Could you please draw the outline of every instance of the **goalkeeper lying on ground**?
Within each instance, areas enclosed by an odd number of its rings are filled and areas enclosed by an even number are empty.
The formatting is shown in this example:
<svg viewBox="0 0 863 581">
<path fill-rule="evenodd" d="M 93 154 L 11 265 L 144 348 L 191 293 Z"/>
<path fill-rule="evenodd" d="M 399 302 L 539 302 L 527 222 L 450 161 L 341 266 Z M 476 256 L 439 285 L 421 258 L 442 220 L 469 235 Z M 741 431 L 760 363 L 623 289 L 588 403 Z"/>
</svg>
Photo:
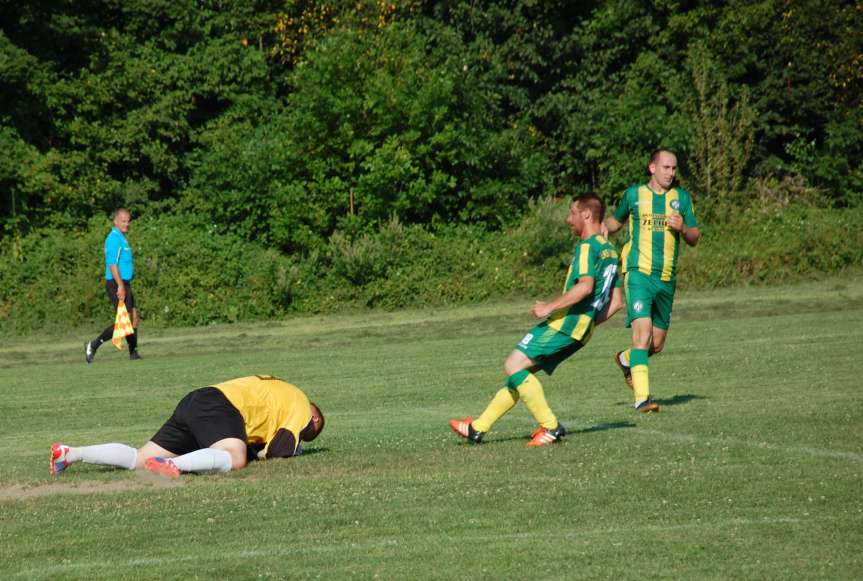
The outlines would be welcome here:
<svg viewBox="0 0 863 581">
<path fill-rule="evenodd" d="M 182 472 L 208 473 L 235 470 L 245 467 L 250 456 L 261 459 L 296 456 L 302 452 L 300 442 L 314 440 L 323 429 L 325 421 L 320 409 L 298 388 L 276 377 L 256 375 L 232 380 L 192 391 L 181 400 L 170 418 L 145 445 L 137 449 L 124 444 L 112 443 L 81 447 L 71 447 L 57 442 L 51 446 L 50 474 L 55 477 L 73 463 L 80 462 L 118 467 L 131 470 L 144 468 L 158 474 L 175 477 Z"/>
</svg>

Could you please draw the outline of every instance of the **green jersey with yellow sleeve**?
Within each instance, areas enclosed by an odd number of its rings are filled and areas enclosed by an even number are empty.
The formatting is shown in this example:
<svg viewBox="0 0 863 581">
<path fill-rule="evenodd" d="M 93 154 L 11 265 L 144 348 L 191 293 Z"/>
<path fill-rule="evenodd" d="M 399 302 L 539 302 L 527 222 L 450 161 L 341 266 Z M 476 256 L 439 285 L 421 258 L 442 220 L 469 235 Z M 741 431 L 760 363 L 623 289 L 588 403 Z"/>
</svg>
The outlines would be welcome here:
<svg viewBox="0 0 863 581">
<path fill-rule="evenodd" d="M 583 277 L 592 277 L 594 281 L 594 288 L 592 293 L 574 305 L 553 312 L 548 318 L 548 326 L 583 343 L 588 341 L 593 331 L 595 316 L 606 307 L 617 278 L 619 256 L 613 245 L 603 236 L 596 234 L 578 243 L 565 280 L 564 293 L 570 289 Z"/>
<path fill-rule="evenodd" d="M 637 270 L 649 276 L 657 276 L 663 281 L 674 281 L 676 273 L 680 243 L 680 233 L 668 228 L 667 217 L 675 213 L 680 214 L 686 226 L 690 228 L 698 227 L 691 195 L 681 187 L 674 187 L 662 194 L 654 192 L 646 184 L 628 188 L 624 193 L 620 203 L 612 215 L 620 224 L 629 219 L 629 239 L 623 249 L 622 273 Z"/>
</svg>

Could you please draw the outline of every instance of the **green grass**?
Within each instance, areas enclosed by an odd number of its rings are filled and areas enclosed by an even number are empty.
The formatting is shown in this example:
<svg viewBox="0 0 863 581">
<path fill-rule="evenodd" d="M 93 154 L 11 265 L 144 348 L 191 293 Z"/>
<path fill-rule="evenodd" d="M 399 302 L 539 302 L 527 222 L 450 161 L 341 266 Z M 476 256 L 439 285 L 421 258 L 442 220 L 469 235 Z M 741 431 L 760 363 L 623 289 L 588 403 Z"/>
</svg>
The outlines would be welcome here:
<svg viewBox="0 0 863 581">
<path fill-rule="evenodd" d="M 680 293 L 666 352 L 651 361 L 651 378 L 662 413 L 638 416 L 610 355 L 628 342 L 620 317 L 598 330 L 589 346 L 542 380 L 550 403 L 572 434 L 561 444 L 536 450 L 524 447 L 534 424 L 521 404 L 478 447 L 459 440 L 445 426 L 448 419 L 481 411 L 502 382 L 501 361 L 531 324 L 530 301 L 441 310 L 298 319 L 270 324 L 142 332 L 143 361 L 133 363 L 106 345 L 91 366 L 84 364 L 80 346 L 95 329 L 70 335 L 4 342 L 0 356 L 0 579 L 239 578 L 523 579 L 534 578 L 850 579 L 863 577 L 863 405 L 860 348 L 863 343 L 863 278 L 853 277 L 800 286 Z M 327 430 L 303 458 L 255 463 L 245 470 L 221 476 L 184 476 L 175 482 L 78 463 L 54 483 L 48 480 L 48 447 L 56 439 L 74 445 L 119 441 L 137 445 L 147 440 L 189 389 L 249 373 L 275 373 L 303 387 L 328 415 Z"/>
</svg>

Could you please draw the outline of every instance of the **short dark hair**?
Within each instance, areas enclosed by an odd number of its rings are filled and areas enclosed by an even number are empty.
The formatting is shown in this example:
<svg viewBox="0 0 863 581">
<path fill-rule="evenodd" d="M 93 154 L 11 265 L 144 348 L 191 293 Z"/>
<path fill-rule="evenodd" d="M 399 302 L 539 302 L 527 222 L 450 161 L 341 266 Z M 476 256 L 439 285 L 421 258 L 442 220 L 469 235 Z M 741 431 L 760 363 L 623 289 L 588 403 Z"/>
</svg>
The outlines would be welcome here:
<svg viewBox="0 0 863 581">
<path fill-rule="evenodd" d="M 657 161 L 658 158 L 661 153 L 668 153 L 677 157 L 677 154 L 672 150 L 668 148 L 656 148 L 652 153 L 649 159 L 649 163 L 645 166 L 645 170 L 650 176 L 650 171 L 649 166 Z"/>
<path fill-rule="evenodd" d="M 604 220 L 605 204 L 598 194 L 592 192 L 588 192 L 580 195 L 573 199 L 573 203 L 577 204 L 581 207 L 585 207 L 591 211 L 594 217 L 598 217 L 598 222 L 602 222 Z"/>
</svg>

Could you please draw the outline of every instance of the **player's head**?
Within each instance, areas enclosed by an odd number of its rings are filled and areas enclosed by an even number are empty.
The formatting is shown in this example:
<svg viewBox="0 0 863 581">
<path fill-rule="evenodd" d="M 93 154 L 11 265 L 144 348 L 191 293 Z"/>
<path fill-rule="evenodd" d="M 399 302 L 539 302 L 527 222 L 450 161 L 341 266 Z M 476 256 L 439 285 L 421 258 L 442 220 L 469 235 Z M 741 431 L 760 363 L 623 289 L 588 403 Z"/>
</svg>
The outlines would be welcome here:
<svg viewBox="0 0 863 581">
<path fill-rule="evenodd" d="M 128 209 L 120 207 L 112 215 L 112 221 L 115 227 L 116 227 L 124 234 L 128 231 L 131 220 L 131 214 Z"/>
<path fill-rule="evenodd" d="M 587 222 L 598 224 L 604 219 L 605 206 L 603 201 L 596 193 L 588 192 L 575 197 L 570 207 L 570 212 L 566 222 L 572 227 L 574 232 L 580 233 Z"/>
<path fill-rule="evenodd" d="M 676 175 L 677 167 L 677 158 L 675 153 L 668 149 L 661 148 L 654 151 L 647 166 L 647 171 L 651 178 L 654 187 L 658 186 L 664 190 L 670 188 Z"/>
<path fill-rule="evenodd" d="M 598 226 L 604 218 L 605 205 L 599 196 L 591 191 L 578 196 L 571 202 L 569 215 L 566 220 L 575 234 L 581 235 L 586 225 Z"/>
<path fill-rule="evenodd" d="M 323 430 L 325 425 L 325 418 L 316 404 L 310 402 L 310 408 L 312 416 L 309 422 L 300 434 L 301 440 L 309 442 L 314 440 Z"/>
</svg>

